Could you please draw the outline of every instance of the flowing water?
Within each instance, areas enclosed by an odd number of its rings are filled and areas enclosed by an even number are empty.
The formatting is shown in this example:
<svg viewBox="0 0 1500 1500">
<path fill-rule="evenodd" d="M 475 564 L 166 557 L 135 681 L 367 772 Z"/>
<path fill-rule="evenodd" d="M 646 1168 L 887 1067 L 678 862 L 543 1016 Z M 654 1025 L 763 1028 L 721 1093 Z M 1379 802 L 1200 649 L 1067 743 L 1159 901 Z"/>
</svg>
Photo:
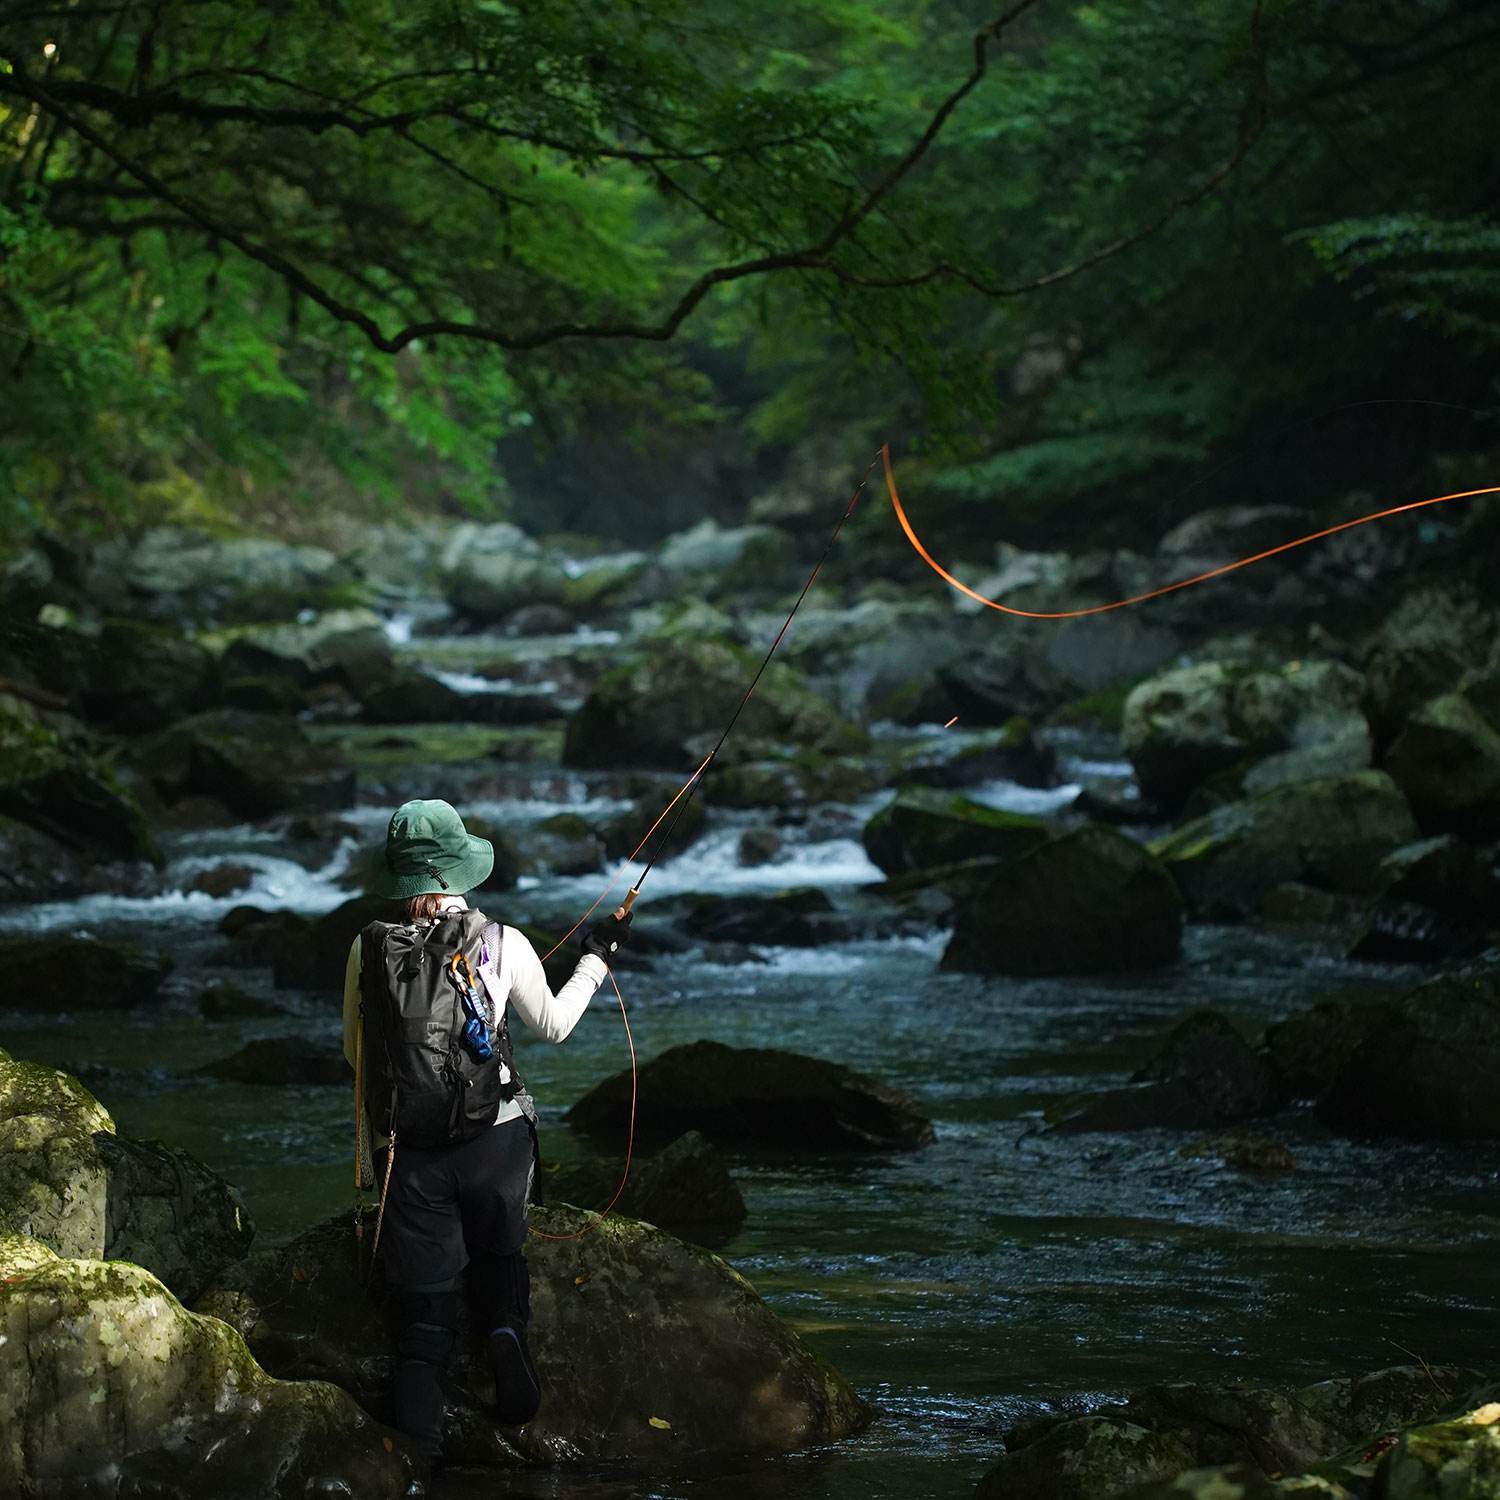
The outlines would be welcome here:
<svg viewBox="0 0 1500 1500">
<path fill-rule="evenodd" d="M 1182 1153 L 1190 1138 L 1170 1132 L 1050 1138 L 1037 1130 L 1042 1107 L 1057 1094 L 1121 1082 L 1181 1012 L 1210 1004 L 1250 1033 L 1320 997 L 1398 992 L 1421 971 L 1357 965 L 1315 944 L 1245 928 L 1195 927 L 1173 969 L 1134 978 L 1017 980 L 937 973 L 944 935 L 757 951 L 752 962 L 713 964 L 699 954 L 658 957 L 619 976 L 641 1056 L 690 1039 L 788 1048 L 833 1058 L 912 1092 L 933 1115 L 938 1143 L 920 1152 L 825 1163 L 735 1160 L 750 1219 L 722 1253 L 882 1411 L 866 1435 L 835 1449 L 706 1479 L 533 1478 L 538 1495 L 961 1497 L 1002 1449 L 1002 1429 L 1036 1408 L 1067 1409 L 1162 1379 L 1251 1377 L 1284 1386 L 1419 1358 L 1483 1365 L 1494 1358 L 1500 1299 L 1492 1273 L 1500 1151 L 1493 1146 L 1345 1142 L 1298 1116 L 1272 1123 L 1298 1170 L 1255 1177 Z M 0 1015 L 0 1042 L 15 1054 L 81 1073 L 127 1132 L 187 1146 L 243 1190 L 266 1246 L 286 1239 L 348 1203 L 350 1091 L 332 1087 L 255 1087 L 216 1081 L 195 1071 L 256 1037 L 294 1033 L 336 1047 L 339 1009 L 331 998 L 272 990 L 269 972 L 229 966 L 216 921 L 238 903 L 326 912 L 349 895 L 338 881 L 358 847 L 378 836 L 400 776 L 342 816 L 356 832 L 309 869 L 273 827 L 169 835 L 168 888 L 228 858 L 255 869 L 251 889 L 227 898 L 165 893 L 0 910 L 0 930 L 84 930 L 170 951 L 176 966 L 158 1003 L 123 1015 L 69 1010 L 66 989 Z M 640 912 L 667 892 L 854 886 L 878 878 L 857 840 L 865 809 L 826 808 L 808 815 L 770 866 L 741 869 L 733 845 L 749 814 L 732 815 L 648 881 Z M 606 989 L 561 1049 L 518 1038 L 520 1066 L 542 1105 L 545 1152 L 558 1161 L 590 1155 L 559 1118 L 573 1100 L 628 1060 L 620 1014 Z M 461 807 L 510 828 L 566 809 L 599 815 L 617 807 L 610 782 L 531 766 L 485 785 Z M 506 920 L 582 909 L 600 893 L 602 876 L 538 882 L 487 905 Z M 229 980 L 275 1003 L 276 1014 L 205 1021 L 197 997 L 212 980 Z M 996 783 L 982 793 L 997 804 L 1044 812 L 1068 797 Z M 494 1485 L 456 1475 L 441 1493 L 490 1494 Z"/>
</svg>

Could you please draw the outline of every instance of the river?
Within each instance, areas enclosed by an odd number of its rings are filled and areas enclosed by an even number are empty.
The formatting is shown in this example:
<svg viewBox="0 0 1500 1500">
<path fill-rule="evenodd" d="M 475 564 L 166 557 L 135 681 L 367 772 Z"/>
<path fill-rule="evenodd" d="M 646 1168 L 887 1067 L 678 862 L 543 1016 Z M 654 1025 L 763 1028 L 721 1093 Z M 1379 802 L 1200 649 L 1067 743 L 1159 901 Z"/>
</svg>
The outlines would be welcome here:
<svg viewBox="0 0 1500 1500">
<path fill-rule="evenodd" d="M 882 1411 L 866 1435 L 837 1449 L 698 1480 L 541 1475 L 505 1481 L 509 1492 L 569 1496 L 961 1497 L 1002 1449 L 1002 1429 L 1036 1408 L 1070 1409 L 1161 1379 L 1250 1378 L 1284 1386 L 1410 1360 L 1482 1364 L 1494 1358 L 1500 1299 L 1492 1274 L 1500 1148 L 1342 1141 L 1300 1115 L 1272 1121 L 1269 1132 L 1298 1159 L 1297 1170 L 1259 1177 L 1184 1155 L 1180 1133 L 1046 1137 L 1036 1127 L 1053 1095 L 1121 1082 L 1181 1012 L 1211 1004 L 1250 1033 L 1320 997 L 1398 993 L 1422 971 L 1358 964 L 1293 933 L 1190 927 L 1179 965 L 1139 978 L 1012 980 L 937 973 L 944 934 L 754 952 L 753 961 L 712 964 L 700 953 L 660 956 L 619 976 L 640 1055 L 696 1038 L 795 1049 L 832 1058 L 912 1092 L 932 1113 L 938 1142 L 922 1152 L 828 1163 L 733 1159 L 750 1218 L 722 1253 Z M 81 1073 L 127 1132 L 186 1146 L 243 1190 L 265 1246 L 280 1243 L 349 1202 L 350 1091 L 331 1087 L 254 1087 L 215 1081 L 194 1071 L 259 1036 L 296 1034 L 336 1046 L 338 1007 L 327 997 L 272 990 L 269 971 L 229 966 L 216 922 L 238 903 L 326 912 L 348 896 L 343 871 L 425 770 L 419 729 L 415 749 L 386 748 L 386 776 L 366 777 L 360 805 L 340 815 L 356 832 L 309 869 L 293 857 L 278 825 L 168 834 L 162 894 L 0 910 L 0 930 L 80 930 L 169 950 L 176 964 L 157 1003 L 127 1014 L 69 1010 L 65 988 L 0 1016 L 0 1041 L 16 1055 Z M 738 829 L 756 815 L 715 812 L 708 836 L 652 874 L 638 910 L 671 891 L 771 890 L 813 883 L 833 892 L 877 879 L 857 832 L 869 807 L 810 809 L 771 865 L 742 869 L 733 856 Z M 544 1153 L 562 1162 L 591 1154 L 560 1120 L 568 1104 L 628 1060 L 619 1010 L 606 989 L 561 1049 L 519 1038 L 519 1066 L 542 1105 Z M 481 786 L 450 764 L 429 769 L 436 790 L 476 791 L 461 807 L 509 827 L 567 810 L 598 816 L 622 805 L 617 776 L 564 774 L 554 764 L 490 769 Z M 532 882 L 488 908 L 511 922 L 585 908 L 605 882 L 593 876 Z M 197 998 L 216 979 L 274 1002 L 275 1014 L 207 1021 Z M 230 858 L 256 869 L 251 889 L 222 899 L 179 891 L 197 872 Z M 981 794 L 998 805 L 1043 811 L 1071 795 L 992 783 Z M 436 1494 L 493 1494 L 494 1480 L 451 1474 Z M 1063 743 L 1065 773 L 1108 751 L 1076 737 Z"/>
</svg>

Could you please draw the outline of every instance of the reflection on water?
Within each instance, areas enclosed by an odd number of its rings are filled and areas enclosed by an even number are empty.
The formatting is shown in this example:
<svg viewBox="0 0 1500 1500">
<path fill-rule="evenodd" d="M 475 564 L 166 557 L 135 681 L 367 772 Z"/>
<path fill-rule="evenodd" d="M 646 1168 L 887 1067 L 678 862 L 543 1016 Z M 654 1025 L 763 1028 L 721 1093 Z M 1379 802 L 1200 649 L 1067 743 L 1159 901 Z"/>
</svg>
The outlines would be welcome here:
<svg viewBox="0 0 1500 1500">
<path fill-rule="evenodd" d="M 1120 1082 L 1182 1011 L 1211 1004 L 1249 1033 L 1319 996 L 1385 993 L 1411 984 L 1416 971 L 1379 970 L 1251 929 L 1197 928 L 1176 968 L 1137 979 L 1009 981 L 935 972 L 942 936 L 759 953 L 764 962 L 714 966 L 685 953 L 620 976 L 640 1055 L 703 1036 L 740 1046 L 784 1047 L 834 1058 L 914 1092 L 934 1115 L 938 1143 L 921 1153 L 829 1163 L 737 1160 L 750 1219 L 723 1252 L 884 1414 L 866 1435 L 832 1453 L 753 1466 L 733 1477 L 656 1479 L 539 1475 L 506 1482 L 508 1493 L 588 1497 L 960 1496 L 1001 1449 L 1001 1430 L 1038 1403 L 1083 1403 L 1159 1379 L 1247 1376 L 1287 1385 L 1410 1358 L 1480 1364 L 1493 1359 L 1500 1309 L 1492 1268 L 1500 1152 L 1495 1146 L 1343 1142 L 1298 1116 L 1268 1127 L 1298 1159 L 1298 1171 L 1259 1178 L 1182 1156 L 1183 1135 L 1048 1137 L 1037 1131 L 1042 1107 L 1060 1092 Z M 2 916 L 6 928 L 70 926 L 169 946 L 178 965 L 155 1009 L 116 1017 L 10 1012 L 0 1025 L 0 1042 L 16 1054 L 82 1072 L 127 1131 L 186 1145 L 244 1189 L 266 1245 L 287 1239 L 348 1195 L 348 1095 L 338 1088 L 256 1088 L 204 1079 L 193 1070 L 259 1036 L 295 1033 L 337 1046 L 338 1006 L 332 998 L 275 993 L 282 1015 L 221 1023 L 202 1020 L 196 998 L 207 981 L 222 977 L 273 997 L 266 973 L 232 968 L 212 923 L 242 900 L 321 912 L 346 895 L 335 883 L 348 851 L 309 871 L 246 831 L 234 856 L 256 870 L 251 890 L 227 899 L 174 895 L 143 903 L 104 898 Z M 780 865 L 740 870 L 728 826 L 653 874 L 641 910 L 656 892 L 853 885 L 875 877 L 854 835 L 790 844 Z M 542 1103 L 545 1153 L 557 1161 L 589 1154 L 560 1119 L 567 1105 L 627 1060 L 619 1012 L 601 998 L 562 1049 L 518 1039 L 519 1065 Z M 506 920 L 594 899 L 602 879 L 549 882 L 489 906 Z M 456 1474 L 442 1494 L 492 1494 L 493 1479 Z M 173 857 L 201 861 L 232 839 L 209 851 L 184 841 Z"/>
</svg>

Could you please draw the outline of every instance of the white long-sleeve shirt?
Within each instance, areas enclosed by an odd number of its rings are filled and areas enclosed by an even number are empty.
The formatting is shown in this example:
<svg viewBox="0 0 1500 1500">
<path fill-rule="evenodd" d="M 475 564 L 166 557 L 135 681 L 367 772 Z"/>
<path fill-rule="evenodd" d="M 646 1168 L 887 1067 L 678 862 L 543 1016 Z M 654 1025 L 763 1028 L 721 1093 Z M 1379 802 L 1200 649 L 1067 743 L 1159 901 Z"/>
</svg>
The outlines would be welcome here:
<svg viewBox="0 0 1500 1500">
<path fill-rule="evenodd" d="M 553 1044 L 560 1043 L 572 1032 L 608 971 L 604 960 L 596 955 L 584 955 L 565 984 L 554 995 L 547 981 L 540 958 L 525 935 L 511 926 L 503 926 L 498 969 L 499 992 L 507 997 L 506 1003 L 535 1035 Z M 351 945 L 345 973 L 343 1000 L 343 1051 L 352 1069 L 356 1063 L 356 1041 L 360 1023 L 362 940 L 358 935 Z M 521 1116 L 523 1110 L 517 1101 L 501 1102 L 495 1124 L 499 1124 Z M 459 911 L 469 908 L 464 897 L 444 897 L 443 911 Z"/>
</svg>

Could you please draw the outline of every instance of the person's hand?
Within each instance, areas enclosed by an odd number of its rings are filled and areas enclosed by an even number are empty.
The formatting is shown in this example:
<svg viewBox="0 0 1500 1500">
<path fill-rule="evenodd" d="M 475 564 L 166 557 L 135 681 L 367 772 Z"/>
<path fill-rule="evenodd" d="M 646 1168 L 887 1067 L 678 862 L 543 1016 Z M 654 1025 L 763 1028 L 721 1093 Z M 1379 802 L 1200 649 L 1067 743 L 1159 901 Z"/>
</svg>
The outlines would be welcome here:
<svg viewBox="0 0 1500 1500">
<path fill-rule="evenodd" d="M 633 914 L 619 909 L 595 925 L 582 940 L 581 947 L 584 954 L 598 956 L 609 961 L 628 940 Z"/>
</svg>

